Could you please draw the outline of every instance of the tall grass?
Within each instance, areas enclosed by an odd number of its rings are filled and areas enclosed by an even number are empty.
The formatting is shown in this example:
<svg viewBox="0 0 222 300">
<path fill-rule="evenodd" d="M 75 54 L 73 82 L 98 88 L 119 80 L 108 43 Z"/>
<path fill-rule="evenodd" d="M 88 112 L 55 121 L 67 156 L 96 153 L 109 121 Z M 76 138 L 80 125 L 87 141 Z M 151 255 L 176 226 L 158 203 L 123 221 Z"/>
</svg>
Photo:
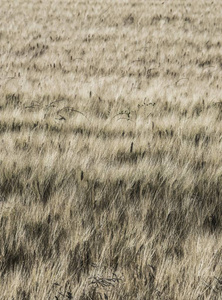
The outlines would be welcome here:
<svg viewBox="0 0 222 300">
<path fill-rule="evenodd" d="M 220 299 L 222 295 L 222 268 L 221 264 L 222 244 L 222 205 L 221 198 L 222 178 L 221 155 L 222 146 L 221 49 L 221 3 L 217 1 L 110 1 L 31 1 L 19 0 L 10 2 L 2 0 L 0 14 L 0 218 L 0 281 L 1 299 L 7 300 L 50 299 L 120 299 Z"/>
</svg>

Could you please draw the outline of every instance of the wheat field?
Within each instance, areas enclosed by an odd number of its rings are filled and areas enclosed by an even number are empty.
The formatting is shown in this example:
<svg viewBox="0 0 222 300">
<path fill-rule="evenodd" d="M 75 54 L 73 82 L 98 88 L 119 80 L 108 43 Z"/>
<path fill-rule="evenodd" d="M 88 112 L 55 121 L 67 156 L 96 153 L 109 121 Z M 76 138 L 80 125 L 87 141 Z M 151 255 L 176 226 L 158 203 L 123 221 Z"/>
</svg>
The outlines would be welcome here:
<svg viewBox="0 0 222 300">
<path fill-rule="evenodd" d="M 222 118 L 222 26 L 222 1 L 156 0 L 81 0 L 0 0 L 0 242 L 0 300 L 54 299 L 97 300 L 159 299 L 166 300 L 222 299 Z"/>
</svg>

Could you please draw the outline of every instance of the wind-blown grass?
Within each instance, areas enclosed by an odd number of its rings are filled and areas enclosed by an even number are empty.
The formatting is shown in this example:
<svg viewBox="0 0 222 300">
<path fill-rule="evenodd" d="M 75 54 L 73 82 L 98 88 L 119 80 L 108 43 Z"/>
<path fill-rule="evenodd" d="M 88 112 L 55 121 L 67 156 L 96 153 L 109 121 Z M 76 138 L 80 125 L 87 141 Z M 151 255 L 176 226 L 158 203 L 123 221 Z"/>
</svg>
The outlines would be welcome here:
<svg viewBox="0 0 222 300">
<path fill-rule="evenodd" d="M 48 1 L 2 0 L 0 14 L 0 222 L 0 278 L 1 300 L 50 299 L 220 299 L 222 292 L 221 244 L 222 212 L 221 196 L 222 182 L 221 152 L 222 148 L 221 47 L 221 3 L 217 1 L 139 1 Z"/>
</svg>

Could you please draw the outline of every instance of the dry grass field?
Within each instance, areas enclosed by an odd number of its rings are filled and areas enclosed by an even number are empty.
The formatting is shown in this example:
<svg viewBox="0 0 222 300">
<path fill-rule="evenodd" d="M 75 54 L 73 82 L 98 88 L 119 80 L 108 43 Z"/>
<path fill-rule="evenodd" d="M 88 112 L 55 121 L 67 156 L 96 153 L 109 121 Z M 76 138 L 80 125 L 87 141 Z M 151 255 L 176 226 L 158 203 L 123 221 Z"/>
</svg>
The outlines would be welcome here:
<svg viewBox="0 0 222 300">
<path fill-rule="evenodd" d="M 61 300 L 70 299 L 81 300 L 160 299 L 165 300 L 222 299 L 222 46 L 222 1 L 152 0 L 86 0 L 82 1 L 72 0 L 0 0 L 0 300 Z"/>
</svg>

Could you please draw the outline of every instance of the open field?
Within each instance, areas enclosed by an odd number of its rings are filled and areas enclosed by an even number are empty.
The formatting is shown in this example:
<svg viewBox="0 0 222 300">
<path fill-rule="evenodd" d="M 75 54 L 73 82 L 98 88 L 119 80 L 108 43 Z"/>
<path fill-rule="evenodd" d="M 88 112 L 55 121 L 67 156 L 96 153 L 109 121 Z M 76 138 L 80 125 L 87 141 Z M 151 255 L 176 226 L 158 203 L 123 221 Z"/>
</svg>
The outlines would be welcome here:
<svg viewBox="0 0 222 300">
<path fill-rule="evenodd" d="M 150 0 L 133 1 L 89 0 L 83 1 L 53 0 L 0 0 L 0 7 L 0 300 L 54 299 L 97 300 L 159 299 L 164 300 L 211 300 L 222 299 L 222 50 L 222 1 Z"/>
</svg>

